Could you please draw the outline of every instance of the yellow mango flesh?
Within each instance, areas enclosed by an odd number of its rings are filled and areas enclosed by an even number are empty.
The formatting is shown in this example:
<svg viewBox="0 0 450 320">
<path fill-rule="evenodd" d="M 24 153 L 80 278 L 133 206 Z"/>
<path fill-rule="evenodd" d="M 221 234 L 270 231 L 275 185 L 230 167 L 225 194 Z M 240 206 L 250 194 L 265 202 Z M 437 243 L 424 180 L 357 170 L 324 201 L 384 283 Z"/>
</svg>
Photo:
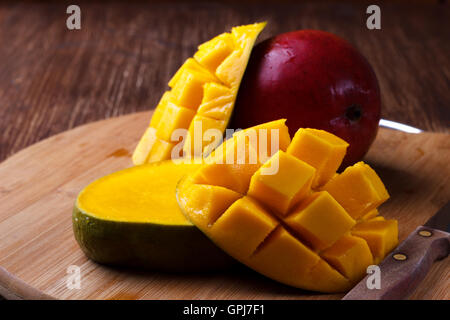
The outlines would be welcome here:
<svg viewBox="0 0 450 320">
<path fill-rule="evenodd" d="M 304 129 L 300 128 L 296 133 L 287 151 L 287 153 L 301 159 L 313 167 L 317 170 L 312 186 L 315 188 L 323 184 L 333 177 L 340 165 L 346 153 L 346 150 L 349 145 L 348 143 L 332 134 L 322 130 L 312 129 Z"/>
<path fill-rule="evenodd" d="M 348 235 L 344 235 L 337 240 L 333 245 L 320 254 L 326 260 L 342 274 L 347 278 L 352 279 L 361 279 L 366 273 L 367 266 L 373 264 L 373 258 L 369 247 L 367 243 L 364 239 Z"/>
<path fill-rule="evenodd" d="M 172 155 L 171 151 L 180 143 L 183 148 L 183 153 L 178 156 L 188 157 L 206 155 L 222 142 L 222 137 L 231 116 L 239 87 L 242 78 L 256 38 L 265 26 L 264 22 L 233 28 L 231 32 L 222 34 L 199 46 L 193 58 L 188 58 L 168 83 L 171 90 L 164 94 L 154 112 L 149 127 L 156 129 L 155 131 L 147 129 L 138 144 L 133 155 L 133 163 L 136 165 L 170 159 Z M 208 129 L 214 129 L 221 135 L 205 139 L 204 135 Z M 173 136 L 176 129 L 185 129 L 186 134 Z M 198 122 L 201 128 L 196 130 L 194 124 Z M 194 141 L 198 141 L 199 147 L 194 146 Z M 160 141 L 155 140 L 154 134 Z"/>
<path fill-rule="evenodd" d="M 324 292 L 341 292 L 347 290 L 362 278 L 368 265 L 379 262 L 397 243 L 397 224 L 378 215 L 377 208 L 388 196 L 383 184 L 374 171 L 366 164 L 360 163 L 348 168 L 341 174 L 329 172 L 331 167 L 337 169 L 343 157 L 341 152 L 347 145 L 328 133 L 317 130 L 307 131 L 308 149 L 331 159 L 323 159 L 307 154 L 305 144 L 290 139 L 282 133 L 287 130 L 283 120 L 278 120 L 235 133 L 233 137 L 227 140 L 212 153 L 201 167 L 179 186 L 178 193 L 180 206 L 191 221 L 227 253 L 260 273 L 280 282 L 300 288 Z M 196 206 L 189 206 L 189 190 L 206 185 L 229 191 L 233 196 L 220 204 L 221 213 L 195 200 Z M 331 185 L 330 190 L 345 189 L 338 195 L 353 195 L 353 187 L 349 182 L 356 182 L 358 188 L 366 188 L 366 198 L 357 197 L 358 213 L 348 211 L 345 206 L 346 202 L 325 189 Z M 272 150 L 269 155 L 260 154 L 260 143 L 268 140 L 270 129 L 278 128 L 280 136 L 278 150 Z M 258 163 L 251 168 L 247 162 L 241 164 L 222 164 L 231 152 L 230 159 L 248 161 L 250 152 L 256 152 Z M 269 174 L 263 168 L 278 166 L 278 170 Z M 244 148 L 244 156 L 238 157 L 235 153 L 240 148 Z M 254 130 L 256 139 L 249 134 L 250 129 Z M 237 148 L 239 138 L 245 141 Z M 311 187 L 312 181 L 319 181 L 316 186 Z M 200 190 L 196 197 L 201 199 Z M 210 198 L 207 191 L 205 197 Z"/>
<path fill-rule="evenodd" d="M 300 203 L 299 208 L 295 208 L 291 214 L 284 221 L 302 237 L 313 248 L 317 250 L 321 250 L 329 247 L 345 234 L 350 231 L 355 224 L 355 222 L 341 206 L 337 202 L 337 201 L 326 192 L 317 192 L 304 200 L 305 203 Z"/>
<path fill-rule="evenodd" d="M 398 242 L 398 222 L 395 220 L 381 220 L 377 218 L 363 222 L 355 226 L 351 232 L 352 234 L 365 240 L 369 246 L 374 258 L 374 263 L 378 264 L 387 254 L 395 248 Z"/>
<path fill-rule="evenodd" d="M 357 219 L 380 205 L 390 197 L 381 180 L 370 166 L 362 162 L 359 162 L 354 165 L 345 169 L 344 172 L 336 176 L 321 189 L 330 193 L 344 208 L 353 218 Z"/>
<path fill-rule="evenodd" d="M 251 179 L 248 195 L 256 199 L 283 216 L 301 199 L 303 199 L 310 191 L 311 183 L 315 173 L 315 169 L 304 162 L 280 150 L 255 172 Z M 263 170 L 270 171 L 271 168 L 278 169 L 275 174 L 263 174 Z"/>
<path fill-rule="evenodd" d="M 140 166 L 127 169 L 117 172 L 94 181 L 82 191 L 77 199 L 77 207 L 95 217 L 110 221 L 152 223 L 167 225 L 192 225 L 180 210 L 174 192 L 178 181 L 187 174 L 197 169 L 201 165 L 177 163 L 170 161 L 165 161 L 159 163 Z"/>
</svg>

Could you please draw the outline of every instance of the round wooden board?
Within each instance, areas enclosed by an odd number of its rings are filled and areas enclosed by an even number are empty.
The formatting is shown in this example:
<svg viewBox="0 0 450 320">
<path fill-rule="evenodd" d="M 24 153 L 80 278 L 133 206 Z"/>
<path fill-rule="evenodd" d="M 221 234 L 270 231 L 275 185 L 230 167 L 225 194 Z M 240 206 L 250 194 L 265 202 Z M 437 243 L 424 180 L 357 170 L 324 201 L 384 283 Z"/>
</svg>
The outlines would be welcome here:
<svg viewBox="0 0 450 320">
<path fill-rule="evenodd" d="M 316 294 L 281 285 L 244 268 L 222 272 L 202 274 L 175 274 L 147 271 L 128 270 L 102 266 L 88 260 L 80 250 L 73 236 L 71 221 L 72 207 L 77 194 L 86 185 L 95 179 L 119 169 L 131 166 L 131 154 L 152 113 L 146 112 L 119 117 L 85 125 L 42 141 L 14 155 L 0 165 L 0 294 L 7 298 L 107 299 L 336 299 L 343 296 Z M 401 241 L 419 225 L 423 223 L 450 198 L 450 135 L 427 133 L 412 135 L 382 128 L 366 160 L 379 172 L 391 195 L 391 199 L 381 207 L 381 212 L 385 217 L 399 219 L 400 237 Z M 435 264 L 426 278 L 415 292 L 412 298 L 421 299 L 449 299 L 450 258 Z M 67 285 L 67 268 L 72 265 L 79 266 L 81 271 L 81 289 L 69 289 Z"/>
</svg>

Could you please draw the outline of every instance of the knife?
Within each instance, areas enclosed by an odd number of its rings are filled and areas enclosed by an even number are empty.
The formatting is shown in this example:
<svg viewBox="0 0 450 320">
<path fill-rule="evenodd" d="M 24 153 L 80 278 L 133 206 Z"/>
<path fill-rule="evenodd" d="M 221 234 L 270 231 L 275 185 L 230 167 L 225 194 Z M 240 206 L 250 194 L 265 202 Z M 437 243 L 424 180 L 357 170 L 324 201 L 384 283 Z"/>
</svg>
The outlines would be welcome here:
<svg viewBox="0 0 450 320">
<path fill-rule="evenodd" d="M 410 296 L 418 285 L 424 278 L 429 270 L 433 262 L 447 257 L 450 251 L 450 201 L 425 223 L 425 225 L 419 227 L 412 233 L 377 266 L 380 268 L 380 289 L 369 289 L 367 284 L 368 280 L 371 275 L 368 275 L 362 280 L 349 292 L 343 298 L 343 300 L 387 300 L 404 299 Z"/>
</svg>

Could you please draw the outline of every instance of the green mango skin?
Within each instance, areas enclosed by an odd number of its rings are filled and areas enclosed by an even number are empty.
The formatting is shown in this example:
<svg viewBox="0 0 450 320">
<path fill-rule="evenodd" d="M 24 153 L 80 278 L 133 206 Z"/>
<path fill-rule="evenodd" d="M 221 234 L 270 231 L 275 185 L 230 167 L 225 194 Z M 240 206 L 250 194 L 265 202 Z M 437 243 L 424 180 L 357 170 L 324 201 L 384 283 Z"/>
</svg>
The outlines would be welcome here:
<svg viewBox="0 0 450 320">
<path fill-rule="evenodd" d="M 197 272 L 229 269 L 236 264 L 235 260 L 218 248 L 199 230 L 194 226 L 175 226 L 146 223 L 118 222 L 101 219 L 94 217 L 75 206 L 72 217 L 74 235 L 79 245 L 88 258 L 100 264 L 173 272 Z"/>
</svg>

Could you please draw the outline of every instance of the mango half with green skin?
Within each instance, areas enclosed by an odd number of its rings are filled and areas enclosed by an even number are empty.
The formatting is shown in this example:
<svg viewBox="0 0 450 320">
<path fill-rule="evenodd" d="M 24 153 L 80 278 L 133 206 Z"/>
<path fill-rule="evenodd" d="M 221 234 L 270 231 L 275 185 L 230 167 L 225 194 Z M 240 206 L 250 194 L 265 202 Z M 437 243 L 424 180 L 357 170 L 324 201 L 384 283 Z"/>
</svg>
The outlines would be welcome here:
<svg viewBox="0 0 450 320">
<path fill-rule="evenodd" d="M 196 169 L 200 165 L 177 163 L 169 160 L 162 162 L 133 167 L 110 174 L 95 181 L 82 190 L 77 198 L 72 217 L 74 235 L 83 252 L 91 259 L 102 264 L 180 272 L 224 269 L 234 264 L 234 260 L 218 248 L 190 222 L 184 216 L 177 205 L 175 193 L 177 183 L 182 177 Z"/>
<path fill-rule="evenodd" d="M 238 132 L 207 158 L 204 164 L 180 183 L 177 190 L 177 199 L 184 214 L 217 245 L 233 257 L 254 270 L 276 281 L 299 288 L 327 293 L 344 292 L 360 281 L 365 274 L 368 266 L 380 262 L 398 243 L 398 229 L 396 220 L 386 220 L 378 215 L 377 207 L 388 199 L 389 195 L 381 180 L 372 168 L 361 161 L 340 174 L 336 173 L 344 157 L 348 143 L 326 131 L 311 129 L 299 129 L 291 141 L 284 120 L 277 120 Z M 268 157 L 263 160 L 260 141 L 267 141 L 268 137 L 260 138 L 268 133 L 268 128 L 278 127 L 280 133 L 278 150 L 272 150 Z M 234 155 L 234 163 L 221 161 L 223 155 Z M 245 149 L 239 153 L 234 152 L 239 145 Z M 250 164 L 247 160 L 252 158 L 257 160 Z"/>
</svg>

